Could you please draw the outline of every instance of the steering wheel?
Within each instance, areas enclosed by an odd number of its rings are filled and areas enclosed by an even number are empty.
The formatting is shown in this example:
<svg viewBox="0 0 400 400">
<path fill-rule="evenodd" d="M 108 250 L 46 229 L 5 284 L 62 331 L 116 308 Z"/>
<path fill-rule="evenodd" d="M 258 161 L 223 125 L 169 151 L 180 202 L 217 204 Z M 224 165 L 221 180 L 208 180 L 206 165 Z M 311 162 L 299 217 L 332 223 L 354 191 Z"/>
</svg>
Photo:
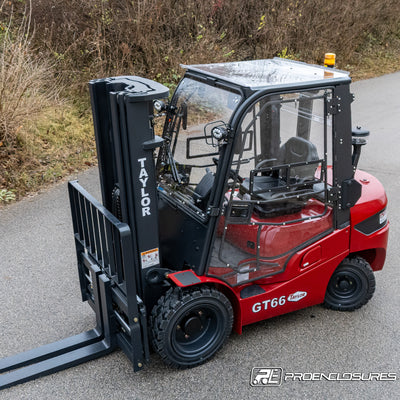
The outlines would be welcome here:
<svg viewBox="0 0 400 400">
<path fill-rule="evenodd" d="M 238 174 L 237 174 L 235 170 L 231 169 L 229 171 L 229 178 L 233 180 L 235 180 L 237 176 L 239 183 L 241 183 L 245 180 Z M 218 167 L 219 160 L 215 157 L 213 157 L 212 160 L 217 167 Z"/>
</svg>

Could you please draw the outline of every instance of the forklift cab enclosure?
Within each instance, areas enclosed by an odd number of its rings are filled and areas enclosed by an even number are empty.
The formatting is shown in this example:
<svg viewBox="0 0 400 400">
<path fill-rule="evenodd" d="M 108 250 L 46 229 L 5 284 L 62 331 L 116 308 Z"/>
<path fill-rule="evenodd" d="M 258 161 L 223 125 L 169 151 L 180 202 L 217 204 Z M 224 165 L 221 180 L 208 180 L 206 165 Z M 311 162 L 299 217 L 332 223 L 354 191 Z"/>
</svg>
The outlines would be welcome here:
<svg viewBox="0 0 400 400">
<path fill-rule="evenodd" d="M 387 199 L 383 188 L 376 178 L 356 169 L 361 148 L 368 132 L 359 128 L 352 130 L 350 106 L 354 96 L 349 92 L 350 78 L 346 72 L 277 58 L 270 60 L 185 66 L 187 71 L 169 103 L 163 135 L 164 143 L 158 153 L 157 168 L 160 232 L 160 251 L 163 267 L 172 270 L 166 276 L 179 288 L 210 286 L 225 295 L 234 309 L 234 328 L 240 333 L 243 325 L 319 303 L 336 310 L 353 310 L 362 306 L 371 298 L 375 288 L 374 271 L 382 269 L 385 258 L 388 229 L 386 210 Z M 161 352 L 162 357 L 173 365 L 182 365 L 174 357 Z M 172 295 L 166 294 L 158 303 L 159 307 Z M 191 335 L 180 341 L 184 349 Z M 197 347 L 192 342 L 185 356 Z"/>
<path fill-rule="evenodd" d="M 230 63 L 186 66 L 187 71 L 171 100 L 163 137 L 165 142 L 158 155 L 160 234 L 161 255 L 165 268 L 191 270 L 197 275 L 218 278 L 231 287 L 240 286 L 245 293 L 250 292 L 249 283 L 271 283 L 285 281 L 299 275 L 298 253 L 320 242 L 311 252 L 312 264 L 306 256 L 302 266 L 307 268 L 329 258 L 326 246 L 335 248 L 334 253 L 343 251 L 342 259 L 349 250 L 351 218 L 351 209 L 360 198 L 362 185 L 354 176 L 356 166 L 352 164 L 352 136 L 350 107 L 353 97 L 349 91 L 350 77 L 344 72 L 276 58 L 272 60 L 262 60 Z M 384 191 L 381 187 L 375 194 L 382 200 L 372 213 L 383 212 L 385 205 Z M 382 262 L 369 258 L 370 262 L 375 261 L 377 269 Z"/>
</svg>

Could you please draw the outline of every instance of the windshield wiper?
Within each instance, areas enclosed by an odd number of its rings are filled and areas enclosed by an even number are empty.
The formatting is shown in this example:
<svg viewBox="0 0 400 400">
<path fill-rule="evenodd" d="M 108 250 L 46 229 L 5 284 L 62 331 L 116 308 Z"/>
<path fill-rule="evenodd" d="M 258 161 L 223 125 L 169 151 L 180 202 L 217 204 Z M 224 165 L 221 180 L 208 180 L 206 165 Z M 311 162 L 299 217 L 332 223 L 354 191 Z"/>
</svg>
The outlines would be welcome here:
<svg viewBox="0 0 400 400">
<path fill-rule="evenodd" d="M 184 100 L 181 104 L 178 109 L 173 106 L 169 106 L 167 117 L 170 121 L 167 126 L 163 134 L 164 141 L 163 150 L 163 154 L 161 154 L 161 161 L 166 164 L 169 165 L 173 180 L 180 185 L 182 184 L 182 180 L 181 176 L 178 171 L 177 167 L 176 162 L 173 157 L 176 147 L 181 124 L 183 129 L 186 129 L 187 125 L 187 104 Z M 170 117 L 172 113 L 173 115 L 172 120 Z"/>
<path fill-rule="evenodd" d="M 179 173 L 178 172 L 176 165 L 176 162 L 173 157 L 170 144 L 169 144 L 167 148 L 167 152 L 168 162 L 169 165 L 171 170 L 172 176 L 175 182 L 179 183 L 177 184 L 182 184 L 182 181 Z"/>
</svg>

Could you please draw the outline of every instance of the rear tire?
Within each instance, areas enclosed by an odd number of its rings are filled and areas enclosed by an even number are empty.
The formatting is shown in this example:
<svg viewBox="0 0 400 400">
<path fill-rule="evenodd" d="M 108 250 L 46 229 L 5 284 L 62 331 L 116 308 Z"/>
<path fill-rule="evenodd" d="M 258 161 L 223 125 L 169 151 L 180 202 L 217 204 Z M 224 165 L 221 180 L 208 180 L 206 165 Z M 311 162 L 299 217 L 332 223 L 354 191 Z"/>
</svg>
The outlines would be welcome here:
<svg viewBox="0 0 400 400">
<path fill-rule="evenodd" d="M 182 369 L 197 366 L 209 360 L 223 346 L 231 332 L 233 321 L 233 310 L 231 304 L 224 294 L 212 288 L 206 287 L 198 287 L 189 289 L 171 288 L 164 296 L 160 298 L 157 305 L 153 308 L 151 316 L 152 336 L 152 343 L 154 348 L 168 365 Z"/>
<path fill-rule="evenodd" d="M 375 278 L 374 273 L 367 261 L 360 257 L 347 258 L 342 261 L 333 274 L 328 284 L 325 296 L 324 306 L 331 309 L 342 311 L 352 311 L 361 307 L 367 303 L 371 299 L 375 289 Z"/>
</svg>

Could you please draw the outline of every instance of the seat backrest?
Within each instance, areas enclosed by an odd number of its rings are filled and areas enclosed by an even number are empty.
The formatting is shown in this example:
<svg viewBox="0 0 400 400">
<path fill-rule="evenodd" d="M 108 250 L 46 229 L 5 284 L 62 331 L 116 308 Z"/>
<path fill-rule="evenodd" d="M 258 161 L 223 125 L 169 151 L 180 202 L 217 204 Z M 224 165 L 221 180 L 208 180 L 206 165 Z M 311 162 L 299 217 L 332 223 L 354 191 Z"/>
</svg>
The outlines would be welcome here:
<svg viewBox="0 0 400 400">
<path fill-rule="evenodd" d="M 290 164 L 300 162 L 304 162 L 315 161 L 319 159 L 317 149 L 315 145 L 306 139 L 299 137 L 291 137 L 287 142 L 280 147 L 277 159 L 279 164 Z M 298 166 L 291 169 L 291 177 L 297 177 L 301 179 L 311 179 L 313 178 L 318 165 L 314 164 Z"/>
<path fill-rule="evenodd" d="M 212 188 L 214 184 L 215 178 L 214 174 L 211 172 L 207 172 L 202 178 L 194 190 L 194 192 L 193 197 L 197 204 L 200 208 L 204 208 L 207 204 L 211 193 Z"/>
</svg>

